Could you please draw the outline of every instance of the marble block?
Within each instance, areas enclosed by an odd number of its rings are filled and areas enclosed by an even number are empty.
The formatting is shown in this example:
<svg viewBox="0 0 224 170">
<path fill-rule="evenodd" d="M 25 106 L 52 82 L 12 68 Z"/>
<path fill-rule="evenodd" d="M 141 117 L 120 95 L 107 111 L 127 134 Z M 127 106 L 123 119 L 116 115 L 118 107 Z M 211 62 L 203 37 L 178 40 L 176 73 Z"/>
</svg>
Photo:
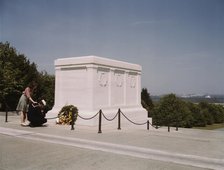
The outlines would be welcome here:
<svg viewBox="0 0 224 170">
<path fill-rule="evenodd" d="M 140 65 L 94 56 L 82 56 L 84 57 L 63 58 L 55 60 L 55 101 L 53 109 L 47 113 L 47 117 L 55 117 L 63 106 L 72 104 L 78 108 L 81 117 L 88 118 L 96 114 L 101 108 L 106 117 L 110 118 L 114 117 L 119 109 L 132 120 L 141 122 L 147 120 L 147 112 L 141 105 L 141 71 L 142 69 Z M 88 121 L 78 118 L 77 124 L 82 124 L 93 125 L 98 124 L 98 117 Z"/>
</svg>

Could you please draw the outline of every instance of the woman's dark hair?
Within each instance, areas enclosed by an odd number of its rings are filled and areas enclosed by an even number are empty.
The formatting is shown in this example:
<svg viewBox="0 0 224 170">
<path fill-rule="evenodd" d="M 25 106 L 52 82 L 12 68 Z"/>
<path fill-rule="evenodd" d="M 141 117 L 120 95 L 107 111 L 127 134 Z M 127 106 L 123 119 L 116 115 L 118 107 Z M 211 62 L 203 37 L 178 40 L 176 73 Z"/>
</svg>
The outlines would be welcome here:
<svg viewBox="0 0 224 170">
<path fill-rule="evenodd" d="M 33 81 L 29 83 L 28 86 L 29 88 L 33 89 L 37 86 L 36 82 Z"/>
</svg>

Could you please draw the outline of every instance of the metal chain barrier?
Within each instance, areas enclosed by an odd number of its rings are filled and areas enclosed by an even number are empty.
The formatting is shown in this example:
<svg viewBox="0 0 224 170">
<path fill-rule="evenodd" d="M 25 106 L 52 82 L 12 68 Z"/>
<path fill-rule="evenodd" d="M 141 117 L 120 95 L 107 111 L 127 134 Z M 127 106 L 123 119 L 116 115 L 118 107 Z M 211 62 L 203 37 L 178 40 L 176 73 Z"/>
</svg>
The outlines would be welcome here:
<svg viewBox="0 0 224 170">
<path fill-rule="evenodd" d="M 78 114 L 78 117 L 82 118 L 80 119 L 89 120 L 95 118 L 99 113 L 98 111 L 95 115 L 89 118 L 85 118 L 81 116 Z M 56 117 L 48 118 L 45 119 L 55 119 L 59 117 L 57 116 Z"/>
<path fill-rule="evenodd" d="M 90 120 L 94 118 L 98 115 L 100 111 L 98 112 L 93 116 L 89 118 L 85 118 L 83 117 L 78 114 L 78 118 L 79 117 L 82 119 L 86 120 Z"/>
<path fill-rule="evenodd" d="M 108 121 L 113 121 L 118 115 L 118 111 L 117 114 L 111 119 L 107 118 L 103 112 L 102 113 L 103 117 Z"/>
<path fill-rule="evenodd" d="M 136 125 L 143 125 L 147 124 L 147 121 L 143 123 L 136 123 L 131 120 L 125 115 L 124 114 L 121 110 L 121 114 L 130 122 Z"/>
<path fill-rule="evenodd" d="M 86 118 L 78 114 L 77 116 L 82 119 L 85 120 L 90 120 L 94 118 L 99 114 L 99 128 L 98 133 L 102 133 L 101 127 L 102 123 L 102 114 L 104 118 L 108 121 L 113 121 L 118 115 L 118 130 L 122 129 L 121 128 L 121 119 L 120 114 L 122 114 L 127 120 L 133 124 L 138 125 L 146 125 L 147 123 L 147 128 L 149 131 L 149 125 L 150 125 L 154 128 L 156 129 L 161 128 L 156 125 L 156 126 L 149 122 L 149 120 L 145 121 L 147 122 L 141 123 L 137 123 L 128 118 L 120 109 L 119 107 L 118 111 L 114 117 L 112 118 L 111 119 L 106 117 L 104 113 L 103 113 L 101 109 L 94 115 L 92 117 Z M 74 114 L 73 112 L 72 117 L 71 130 L 74 130 Z M 5 122 L 8 122 L 8 112 L 6 112 L 5 118 Z M 55 119 L 59 117 L 57 116 L 55 117 L 47 118 L 45 118 L 49 120 L 50 119 Z"/>
<path fill-rule="evenodd" d="M 57 116 L 56 117 L 48 118 L 45 119 L 49 120 L 47 119 L 51 120 L 49 119 L 55 119 L 59 117 Z"/>
</svg>

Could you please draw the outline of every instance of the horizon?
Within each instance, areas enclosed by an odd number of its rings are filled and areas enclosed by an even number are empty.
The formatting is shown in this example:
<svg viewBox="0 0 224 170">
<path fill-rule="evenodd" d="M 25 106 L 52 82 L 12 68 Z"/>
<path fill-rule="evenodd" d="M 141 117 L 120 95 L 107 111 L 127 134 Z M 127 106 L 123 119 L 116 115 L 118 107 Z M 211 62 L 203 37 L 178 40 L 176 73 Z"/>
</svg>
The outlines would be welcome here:
<svg viewBox="0 0 224 170">
<path fill-rule="evenodd" d="M 224 67 L 224 1 L 220 0 L 172 0 L 168 1 L 158 0 L 134 0 L 130 1 L 126 0 L 122 1 L 116 0 L 111 1 L 93 0 L 59 0 L 51 1 L 41 0 L 37 1 L 33 0 L 24 0 L 20 1 L 16 0 L 0 0 L 0 41 L 4 43 L 7 41 L 20 53 L 24 54 L 29 60 L 37 65 L 39 71 L 45 71 L 49 74 L 54 74 L 54 61 L 59 58 L 76 57 L 91 55 L 142 65 L 142 88 L 147 88 L 151 95 L 173 94 L 224 94 L 224 81 L 223 77 Z"/>
</svg>

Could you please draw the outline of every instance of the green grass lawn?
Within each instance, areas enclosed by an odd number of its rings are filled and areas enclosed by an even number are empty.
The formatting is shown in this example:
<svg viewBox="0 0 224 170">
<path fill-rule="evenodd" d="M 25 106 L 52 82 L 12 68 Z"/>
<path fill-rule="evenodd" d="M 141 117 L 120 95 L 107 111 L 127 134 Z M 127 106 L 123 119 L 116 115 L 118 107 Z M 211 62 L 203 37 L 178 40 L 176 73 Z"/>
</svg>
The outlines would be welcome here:
<svg viewBox="0 0 224 170">
<path fill-rule="evenodd" d="M 224 128 L 224 123 L 219 124 L 208 125 L 205 127 L 193 127 L 196 129 L 201 129 L 208 130 L 212 130 L 222 128 Z"/>
</svg>

